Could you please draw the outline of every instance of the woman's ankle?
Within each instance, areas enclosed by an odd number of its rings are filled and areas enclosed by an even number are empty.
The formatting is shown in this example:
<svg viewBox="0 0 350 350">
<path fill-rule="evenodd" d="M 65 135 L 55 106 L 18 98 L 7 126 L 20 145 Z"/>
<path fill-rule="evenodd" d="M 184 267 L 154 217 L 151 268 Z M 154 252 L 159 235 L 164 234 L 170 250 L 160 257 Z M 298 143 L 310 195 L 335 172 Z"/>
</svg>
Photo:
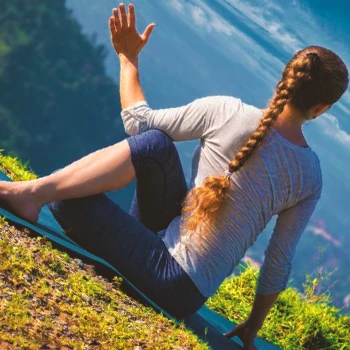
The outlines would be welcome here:
<svg viewBox="0 0 350 350">
<path fill-rule="evenodd" d="M 48 186 L 44 183 L 43 182 L 41 177 L 40 179 L 27 181 L 22 183 L 21 193 L 26 196 L 31 197 L 34 202 L 41 207 L 50 202 L 50 198 L 47 195 L 47 189 L 44 188 Z"/>
</svg>

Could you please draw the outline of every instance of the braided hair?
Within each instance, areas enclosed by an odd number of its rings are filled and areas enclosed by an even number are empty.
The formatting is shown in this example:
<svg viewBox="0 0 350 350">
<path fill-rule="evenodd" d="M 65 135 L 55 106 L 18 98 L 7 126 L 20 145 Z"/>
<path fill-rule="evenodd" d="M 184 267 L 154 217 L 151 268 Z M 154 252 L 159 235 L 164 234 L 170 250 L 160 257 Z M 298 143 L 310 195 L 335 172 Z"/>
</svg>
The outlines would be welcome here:
<svg viewBox="0 0 350 350">
<path fill-rule="evenodd" d="M 269 102 L 267 112 L 260 122 L 257 128 L 236 154 L 233 160 L 229 163 L 228 168 L 224 175 L 210 176 L 206 177 L 201 186 L 193 188 L 186 197 L 183 204 L 184 224 L 182 233 L 193 231 L 205 227 L 209 228 L 220 219 L 220 211 L 223 207 L 230 187 L 230 176 L 244 165 L 263 141 L 266 136 L 271 129 L 278 116 L 282 113 L 286 104 L 290 104 L 301 112 L 306 114 L 309 109 L 319 104 L 334 104 L 347 89 L 349 80 L 347 68 L 339 56 L 330 50 L 320 46 L 309 46 L 296 53 L 286 65 L 283 71 L 282 77 L 275 87 L 275 93 Z"/>
</svg>

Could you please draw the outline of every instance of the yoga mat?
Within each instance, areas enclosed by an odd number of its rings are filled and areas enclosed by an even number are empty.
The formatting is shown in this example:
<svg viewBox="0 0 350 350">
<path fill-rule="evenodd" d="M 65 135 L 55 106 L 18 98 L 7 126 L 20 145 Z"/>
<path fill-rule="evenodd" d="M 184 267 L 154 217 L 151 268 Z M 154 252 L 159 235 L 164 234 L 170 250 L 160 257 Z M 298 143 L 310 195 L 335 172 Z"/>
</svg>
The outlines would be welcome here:
<svg viewBox="0 0 350 350">
<path fill-rule="evenodd" d="M 56 247 L 72 253 L 71 255 L 77 256 L 86 262 L 96 265 L 96 267 L 105 269 L 106 273 L 116 275 L 122 278 L 133 291 L 157 311 L 162 313 L 170 319 L 179 324 L 181 323 L 157 305 L 133 285 L 120 273 L 111 265 L 103 259 L 85 250 L 69 238 L 66 235 L 51 213 L 48 207 L 44 206 L 41 211 L 38 222 L 35 224 L 30 223 L 20 218 L 8 211 L 0 207 L 0 215 L 5 217 L 11 222 L 28 228 L 46 237 L 54 243 Z M 212 350 L 234 350 L 242 349 L 240 340 L 236 337 L 229 339 L 222 334 L 232 329 L 235 325 L 233 322 L 227 320 L 221 316 L 204 306 L 194 314 L 186 318 L 184 322 L 188 328 L 192 329 L 200 338 L 208 342 Z M 255 344 L 259 350 L 278 350 L 280 348 L 258 337 L 255 340 Z M 0 171 L 0 181 L 12 181 L 7 175 Z"/>
</svg>

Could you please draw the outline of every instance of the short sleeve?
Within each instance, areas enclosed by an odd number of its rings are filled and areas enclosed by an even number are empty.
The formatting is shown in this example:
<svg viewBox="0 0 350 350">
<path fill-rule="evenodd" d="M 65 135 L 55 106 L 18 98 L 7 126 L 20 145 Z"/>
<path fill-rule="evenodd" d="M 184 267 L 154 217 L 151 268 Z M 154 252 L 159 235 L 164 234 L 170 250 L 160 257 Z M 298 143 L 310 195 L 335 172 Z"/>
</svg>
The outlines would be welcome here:
<svg viewBox="0 0 350 350">
<path fill-rule="evenodd" d="M 257 287 L 257 293 L 264 295 L 270 295 L 282 291 L 286 289 L 296 247 L 302 234 L 306 227 L 315 209 L 321 195 L 322 186 L 311 196 L 299 202 L 295 205 L 279 213 L 274 230 L 270 239 L 269 244 L 265 252 L 265 258 L 262 266 L 260 270 Z"/>
<path fill-rule="evenodd" d="M 126 133 L 130 135 L 136 135 L 151 129 L 158 129 L 164 132 L 174 141 L 180 141 L 196 139 L 204 139 L 208 138 L 225 123 L 231 117 L 236 113 L 241 103 L 241 99 L 228 96 L 209 96 L 207 97 L 199 98 L 183 106 L 156 110 L 150 108 L 147 101 L 141 101 L 121 111 L 121 115 L 124 125 Z"/>
</svg>

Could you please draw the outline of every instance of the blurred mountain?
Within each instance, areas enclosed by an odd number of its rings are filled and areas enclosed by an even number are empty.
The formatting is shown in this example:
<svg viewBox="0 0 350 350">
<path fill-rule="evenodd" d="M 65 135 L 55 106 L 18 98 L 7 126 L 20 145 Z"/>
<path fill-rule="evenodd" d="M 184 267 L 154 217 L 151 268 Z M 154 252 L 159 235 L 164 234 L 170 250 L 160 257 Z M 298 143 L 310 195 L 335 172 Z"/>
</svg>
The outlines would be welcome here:
<svg viewBox="0 0 350 350">
<path fill-rule="evenodd" d="M 3 0 L 0 4 L 0 147 L 9 153 L 29 162 L 29 164 L 41 177 L 74 161 L 91 152 L 122 140 L 126 136 L 120 115 L 119 85 L 105 74 L 104 62 L 106 55 L 105 46 L 97 44 L 93 36 L 88 37 L 82 33 L 81 26 L 72 15 L 72 11 L 67 8 L 64 0 L 57 0 L 48 2 L 37 0 L 26 2 L 18 0 Z M 126 208 L 133 190 L 129 189 L 121 194 Z"/>
</svg>

